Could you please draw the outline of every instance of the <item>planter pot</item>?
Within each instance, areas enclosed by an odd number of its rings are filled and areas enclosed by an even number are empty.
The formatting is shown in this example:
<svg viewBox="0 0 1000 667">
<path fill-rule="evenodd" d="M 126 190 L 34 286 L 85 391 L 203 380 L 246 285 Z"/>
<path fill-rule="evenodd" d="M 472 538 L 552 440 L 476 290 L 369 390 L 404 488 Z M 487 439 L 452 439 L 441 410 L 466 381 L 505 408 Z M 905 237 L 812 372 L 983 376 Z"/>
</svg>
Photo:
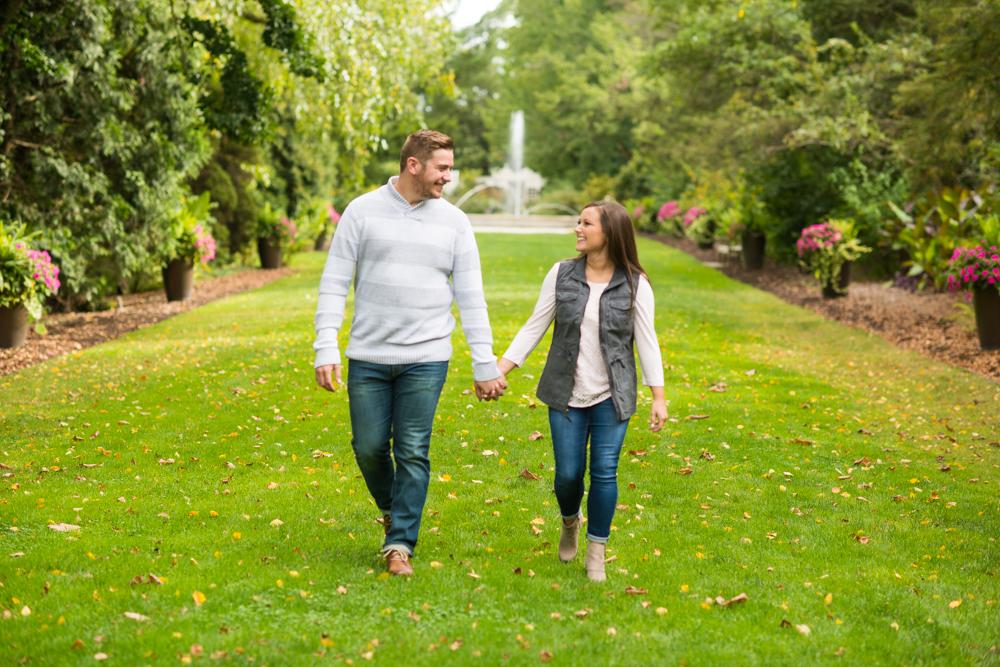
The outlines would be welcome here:
<svg viewBox="0 0 1000 667">
<path fill-rule="evenodd" d="M 21 304 L 9 307 L 0 307 L 0 348 L 15 348 L 24 344 L 27 336 L 29 319 L 27 309 Z"/>
<path fill-rule="evenodd" d="M 317 238 L 314 245 L 314 250 L 324 252 L 329 251 L 331 240 L 329 240 L 325 231 L 324 230 Z"/>
<path fill-rule="evenodd" d="M 761 234 L 747 233 L 742 236 L 742 260 L 744 268 L 748 270 L 759 270 L 763 268 L 765 252 L 766 237 Z"/>
<path fill-rule="evenodd" d="M 281 267 L 282 257 L 282 251 L 280 246 L 273 246 L 265 239 L 258 239 L 258 249 L 262 268 L 267 269 L 277 269 Z"/>
<path fill-rule="evenodd" d="M 714 241 L 703 242 L 699 241 L 697 244 L 698 248 L 702 250 L 711 250 L 714 246 Z"/>
<path fill-rule="evenodd" d="M 193 280 L 193 262 L 176 258 L 162 268 L 163 281 L 168 301 L 186 301 L 191 299 Z"/>
<path fill-rule="evenodd" d="M 851 266 L 853 262 L 846 262 L 842 265 L 839 280 L 836 281 L 841 291 L 839 292 L 830 285 L 823 285 L 822 290 L 822 296 L 826 299 L 839 298 L 847 295 L 847 290 L 850 283 Z"/>
<path fill-rule="evenodd" d="M 1000 290 L 994 285 L 976 286 L 973 291 L 973 303 L 979 341 L 982 350 L 1000 350 Z"/>
</svg>

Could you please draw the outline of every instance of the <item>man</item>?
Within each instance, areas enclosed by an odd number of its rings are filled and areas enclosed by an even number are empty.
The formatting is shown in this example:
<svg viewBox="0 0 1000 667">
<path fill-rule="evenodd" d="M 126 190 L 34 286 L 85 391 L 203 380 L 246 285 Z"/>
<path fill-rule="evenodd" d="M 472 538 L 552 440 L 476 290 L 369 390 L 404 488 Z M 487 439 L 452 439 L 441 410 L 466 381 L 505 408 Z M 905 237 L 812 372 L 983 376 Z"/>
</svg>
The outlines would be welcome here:
<svg viewBox="0 0 1000 667">
<path fill-rule="evenodd" d="M 352 276 L 355 288 L 355 310 L 346 353 L 349 362 L 348 390 L 353 435 L 352 444 L 360 470 L 382 516 L 385 535 L 383 550 L 391 574 L 408 576 L 413 572 L 410 560 L 416 544 L 430 477 L 429 447 L 434 415 L 452 355 L 451 336 L 456 324 L 450 308 L 457 300 L 466 339 L 470 347 L 476 395 L 481 401 L 501 397 L 507 385 L 496 366 L 476 241 L 466 214 L 440 197 L 450 179 L 454 160 L 452 139 L 438 132 L 423 129 L 409 136 L 401 152 L 400 173 L 379 189 L 359 197 L 347 207 L 338 225 L 320 284 L 316 319 L 315 364 L 317 384 L 331 392 L 341 380 L 341 362 L 337 339 Z"/>
</svg>

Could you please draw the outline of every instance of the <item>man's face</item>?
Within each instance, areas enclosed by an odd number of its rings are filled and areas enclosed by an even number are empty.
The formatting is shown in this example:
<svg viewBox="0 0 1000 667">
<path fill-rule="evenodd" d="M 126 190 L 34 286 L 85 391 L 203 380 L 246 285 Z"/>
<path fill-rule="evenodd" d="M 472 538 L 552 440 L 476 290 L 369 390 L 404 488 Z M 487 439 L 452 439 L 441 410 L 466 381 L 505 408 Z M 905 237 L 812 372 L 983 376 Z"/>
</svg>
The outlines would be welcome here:
<svg viewBox="0 0 1000 667">
<path fill-rule="evenodd" d="M 454 156 L 452 151 L 445 149 L 437 149 L 426 162 L 421 164 L 417 159 L 411 157 L 410 169 L 415 178 L 419 194 L 422 199 L 436 199 L 442 196 L 444 186 L 452 180 L 451 174 L 454 163 Z"/>
</svg>

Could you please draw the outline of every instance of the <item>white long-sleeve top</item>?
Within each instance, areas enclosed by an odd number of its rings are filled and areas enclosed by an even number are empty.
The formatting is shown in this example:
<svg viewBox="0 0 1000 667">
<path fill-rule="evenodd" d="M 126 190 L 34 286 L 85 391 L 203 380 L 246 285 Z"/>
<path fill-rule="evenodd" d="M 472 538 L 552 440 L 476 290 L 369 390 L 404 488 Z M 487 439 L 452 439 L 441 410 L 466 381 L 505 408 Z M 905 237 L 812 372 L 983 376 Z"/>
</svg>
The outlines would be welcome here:
<svg viewBox="0 0 1000 667">
<path fill-rule="evenodd" d="M 580 329 L 581 336 L 570 406 L 580 408 L 592 406 L 610 397 L 610 385 L 599 339 L 599 301 L 607 284 L 588 282 L 590 292 Z M 634 307 L 634 335 L 644 386 L 664 386 L 662 358 L 654 327 L 654 294 L 648 281 L 643 275 L 638 282 Z M 556 299 L 556 285 L 559 267 L 557 262 L 545 277 L 533 314 L 514 338 L 503 357 L 520 367 L 542 339 L 555 317 Z"/>
</svg>

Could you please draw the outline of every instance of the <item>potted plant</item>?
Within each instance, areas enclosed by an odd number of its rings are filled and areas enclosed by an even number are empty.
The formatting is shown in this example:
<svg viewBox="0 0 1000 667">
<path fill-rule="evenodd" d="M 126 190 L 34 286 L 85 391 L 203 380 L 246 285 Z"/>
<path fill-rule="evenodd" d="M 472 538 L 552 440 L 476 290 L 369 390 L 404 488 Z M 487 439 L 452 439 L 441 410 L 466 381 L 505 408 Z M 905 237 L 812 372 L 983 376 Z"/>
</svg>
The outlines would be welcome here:
<svg viewBox="0 0 1000 667">
<path fill-rule="evenodd" d="M 679 218 L 681 210 L 677 200 L 665 202 L 658 210 L 656 216 L 657 230 L 661 232 L 666 232 L 680 237 L 682 231 L 682 227 L 679 223 Z"/>
<path fill-rule="evenodd" d="M 863 254 L 872 250 L 860 244 L 855 235 L 852 221 L 831 220 L 804 228 L 797 243 L 797 252 L 802 266 L 812 271 L 821 284 L 823 298 L 834 298 L 846 295 L 850 281 L 851 264 Z"/>
<path fill-rule="evenodd" d="M 698 206 L 693 206 L 685 213 L 683 225 L 686 235 L 693 241 L 695 241 L 700 249 L 708 250 L 713 247 L 716 228 L 716 223 L 714 217 L 710 215 L 706 209 Z"/>
<path fill-rule="evenodd" d="M 48 252 L 31 249 L 27 243 L 33 237 L 25 234 L 25 226 L 9 227 L 0 224 L 0 348 L 14 348 L 24 344 L 27 334 L 29 318 L 38 319 L 42 316 L 42 297 L 53 294 L 60 288 L 59 269 L 53 263 Z"/>
<path fill-rule="evenodd" d="M 742 232 L 741 244 L 742 250 L 741 256 L 744 268 L 748 270 L 762 270 L 765 256 L 767 217 L 759 200 L 751 196 L 743 202 L 740 213 Z"/>
<path fill-rule="evenodd" d="M 210 202 L 210 194 L 207 190 L 197 198 L 189 201 L 172 223 L 170 230 L 162 273 L 167 301 L 189 301 L 192 295 L 194 264 L 199 261 L 205 265 L 214 258 L 216 253 L 216 241 L 204 226 L 209 216 Z"/>
<path fill-rule="evenodd" d="M 975 246 L 961 246 L 955 249 L 946 269 L 947 287 L 953 291 L 964 290 L 971 292 L 978 336 L 982 350 L 1000 350 L 1000 247 L 1000 218 L 994 215 L 986 219 L 983 224 L 987 238 L 993 237 Z"/>
<path fill-rule="evenodd" d="M 330 246 L 330 242 L 337 224 L 340 219 L 340 215 L 335 209 L 334 205 L 329 205 L 326 210 L 326 217 L 328 221 L 322 228 L 316 239 L 314 247 L 314 251 L 328 251 Z"/>
<path fill-rule="evenodd" d="M 282 214 L 273 210 L 270 203 L 265 203 L 260 211 L 257 230 L 258 242 L 258 248 L 262 269 L 279 269 L 282 264 L 282 249 L 292 243 L 298 227 Z"/>
</svg>

